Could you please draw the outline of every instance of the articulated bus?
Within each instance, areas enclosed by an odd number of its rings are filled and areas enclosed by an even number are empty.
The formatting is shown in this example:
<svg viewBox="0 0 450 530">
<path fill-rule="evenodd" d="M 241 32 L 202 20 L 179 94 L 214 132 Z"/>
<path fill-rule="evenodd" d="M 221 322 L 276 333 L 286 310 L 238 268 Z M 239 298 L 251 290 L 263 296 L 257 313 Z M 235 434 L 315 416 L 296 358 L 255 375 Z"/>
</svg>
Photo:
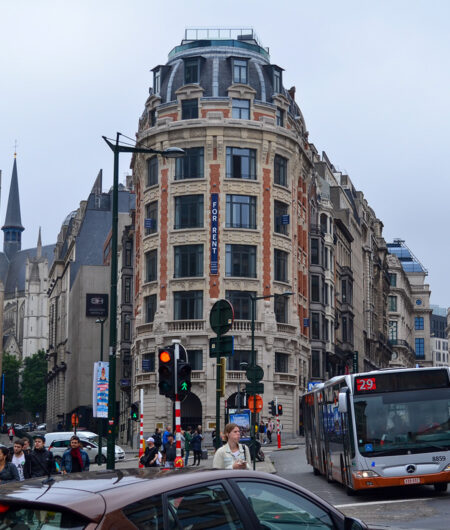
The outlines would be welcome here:
<svg viewBox="0 0 450 530">
<path fill-rule="evenodd" d="M 307 460 L 316 475 L 322 474 L 330 481 L 338 481 L 344 485 L 349 496 L 358 491 L 381 487 L 420 484 L 432 484 L 437 492 L 445 492 L 450 481 L 450 368 L 418 368 L 414 369 L 390 369 L 357 374 L 338 376 L 315 387 L 302 397 L 302 408 L 305 431 Z"/>
</svg>

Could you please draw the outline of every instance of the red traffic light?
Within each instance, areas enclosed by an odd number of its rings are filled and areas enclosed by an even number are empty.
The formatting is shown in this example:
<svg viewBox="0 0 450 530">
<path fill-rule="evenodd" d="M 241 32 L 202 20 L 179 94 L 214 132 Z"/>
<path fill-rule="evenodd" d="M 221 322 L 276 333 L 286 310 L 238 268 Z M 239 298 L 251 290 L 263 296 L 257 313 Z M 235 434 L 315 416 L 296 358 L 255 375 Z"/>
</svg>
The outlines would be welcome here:
<svg viewBox="0 0 450 530">
<path fill-rule="evenodd" d="M 168 351 L 164 350 L 165 351 L 161 351 L 159 355 L 160 360 L 162 363 L 166 363 L 170 362 L 172 358 L 170 353 Z"/>
</svg>

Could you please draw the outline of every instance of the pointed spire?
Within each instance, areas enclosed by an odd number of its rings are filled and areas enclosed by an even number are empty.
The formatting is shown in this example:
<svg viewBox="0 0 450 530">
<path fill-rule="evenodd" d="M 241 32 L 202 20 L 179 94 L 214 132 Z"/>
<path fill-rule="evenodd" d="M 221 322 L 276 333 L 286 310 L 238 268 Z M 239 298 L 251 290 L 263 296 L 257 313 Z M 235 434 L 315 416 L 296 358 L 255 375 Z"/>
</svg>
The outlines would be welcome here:
<svg viewBox="0 0 450 530">
<path fill-rule="evenodd" d="M 93 187 L 91 191 L 91 194 L 97 195 L 101 195 L 102 193 L 102 170 L 101 168 L 94 183 Z"/>
<path fill-rule="evenodd" d="M 36 255 L 38 259 L 42 257 L 42 250 L 41 231 L 41 227 L 39 227 L 38 239 L 37 244 L 37 248 Z"/>
<path fill-rule="evenodd" d="M 14 161 L 11 182 L 8 201 L 4 228 L 16 228 L 24 231 L 21 221 L 20 203 L 19 194 L 18 179 L 17 166 L 16 153 L 14 153 Z"/>
</svg>

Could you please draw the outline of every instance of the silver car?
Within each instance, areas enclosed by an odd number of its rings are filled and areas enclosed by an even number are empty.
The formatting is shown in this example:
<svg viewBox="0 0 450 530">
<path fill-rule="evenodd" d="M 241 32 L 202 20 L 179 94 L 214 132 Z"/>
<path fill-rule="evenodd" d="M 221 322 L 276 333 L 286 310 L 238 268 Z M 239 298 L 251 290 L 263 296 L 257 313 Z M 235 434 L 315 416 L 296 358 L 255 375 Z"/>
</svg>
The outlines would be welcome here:
<svg viewBox="0 0 450 530">
<path fill-rule="evenodd" d="M 90 463 L 94 462 L 97 464 L 106 462 L 107 453 L 106 440 L 104 440 L 102 447 L 102 453 L 99 460 L 99 448 L 97 443 L 92 439 L 88 440 L 80 437 L 80 441 L 83 447 L 86 451 L 89 457 Z M 70 439 L 64 439 L 62 440 L 53 440 L 48 448 L 52 453 L 56 462 L 59 464 L 65 451 L 70 448 Z M 116 446 L 115 455 L 115 461 L 122 460 L 125 458 L 125 452 L 118 446 Z"/>
</svg>

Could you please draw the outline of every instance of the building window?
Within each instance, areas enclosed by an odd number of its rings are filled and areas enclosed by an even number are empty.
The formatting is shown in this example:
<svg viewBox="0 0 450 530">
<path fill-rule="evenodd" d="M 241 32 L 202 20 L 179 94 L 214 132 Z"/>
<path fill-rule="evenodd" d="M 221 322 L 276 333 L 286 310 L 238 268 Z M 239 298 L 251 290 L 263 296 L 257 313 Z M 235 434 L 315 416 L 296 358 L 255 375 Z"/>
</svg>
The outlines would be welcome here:
<svg viewBox="0 0 450 530">
<path fill-rule="evenodd" d="M 174 320 L 203 319 L 203 291 L 197 290 L 199 291 L 182 291 L 174 293 Z"/>
<path fill-rule="evenodd" d="M 319 240 L 315 238 L 311 238 L 311 254 L 310 256 L 311 264 L 319 265 Z"/>
<path fill-rule="evenodd" d="M 424 330 L 424 318 L 422 317 L 415 317 L 415 330 Z"/>
<path fill-rule="evenodd" d="M 245 364 L 249 365 L 252 357 L 252 352 L 249 350 L 235 350 L 234 355 L 227 358 L 227 370 L 240 371 L 245 370 Z"/>
<path fill-rule="evenodd" d="M 197 178 L 204 178 L 204 147 L 196 147 L 194 148 L 185 149 L 185 156 L 176 159 L 175 168 L 175 180 L 179 180 Z"/>
<path fill-rule="evenodd" d="M 191 277 L 196 277 L 203 276 L 203 244 L 197 245 L 183 245 L 174 247 L 174 278 Z"/>
<path fill-rule="evenodd" d="M 276 321 L 279 323 L 288 323 L 288 307 L 289 301 L 287 296 L 278 295 L 274 297 L 274 310 Z"/>
<path fill-rule="evenodd" d="M 181 196 L 175 197 L 175 229 L 198 228 L 203 228 L 204 208 L 204 199 L 203 195 L 185 195 Z"/>
<path fill-rule="evenodd" d="M 342 340 L 343 342 L 347 342 L 348 340 L 348 320 L 346 316 L 342 316 Z"/>
<path fill-rule="evenodd" d="M 233 82 L 236 83 L 247 84 L 247 60 L 233 59 Z"/>
<path fill-rule="evenodd" d="M 320 302 L 320 277 L 317 275 L 311 275 L 311 301 L 314 302 Z"/>
<path fill-rule="evenodd" d="M 158 201 L 154 201 L 146 205 L 146 218 L 144 222 L 145 224 L 145 235 L 149 235 L 157 232 L 158 228 Z"/>
<path fill-rule="evenodd" d="M 237 228 L 256 229 L 256 197 L 241 195 L 226 195 L 226 227 L 231 228 Z"/>
<path fill-rule="evenodd" d="M 199 73 L 199 69 L 200 63 L 199 58 L 184 59 L 184 80 L 185 84 L 198 84 L 200 76 Z"/>
<path fill-rule="evenodd" d="M 158 184 L 158 158 L 159 157 L 155 156 L 148 159 L 147 160 L 147 187 L 153 186 Z"/>
<path fill-rule="evenodd" d="M 151 353 L 147 353 L 142 355 L 142 371 L 145 372 L 155 372 L 155 353 L 153 352 Z"/>
<path fill-rule="evenodd" d="M 155 313 L 156 311 L 156 305 L 157 299 L 156 294 L 154 294 L 144 298 L 145 318 L 145 323 L 149 323 L 153 322 Z"/>
<path fill-rule="evenodd" d="M 123 331 L 123 341 L 130 341 L 131 339 L 131 316 L 128 314 L 124 314 Z"/>
<path fill-rule="evenodd" d="M 321 354 L 320 350 L 312 350 L 311 363 L 311 377 L 314 378 L 320 378 L 321 376 L 321 369 L 320 371 L 321 364 L 320 360 L 321 358 Z"/>
<path fill-rule="evenodd" d="M 154 73 L 153 84 L 154 94 L 158 94 L 160 93 L 161 85 L 161 73 L 159 69 L 157 70 L 155 70 Z"/>
<path fill-rule="evenodd" d="M 149 251 L 145 255 L 145 278 L 146 282 L 151 282 L 157 280 L 157 249 Z"/>
<path fill-rule="evenodd" d="M 244 149 L 233 147 L 227 147 L 226 152 L 226 178 L 233 178 L 256 180 L 256 150 L 252 149 Z"/>
<path fill-rule="evenodd" d="M 391 311 L 396 312 L 397 310 L 397 296 L 393 296 L 392 295 L 388 296 L 388 310 Z"/>
<path fill-rule="evenodd" d="M 320 314 L 317 312 L 312 312 L 311 315 L 311 338 L 314 340 L 320 340 Z"/>
<path fill-rule="evenodd" d="M 351 280 L 342 279 L 341 282 L 341 291 L 342 301 L 343 303 L 352 304 L 352 284 Z"/>
<path fill-rule="evenodd" d="M 287 159 L 279 155 L 275 155 L 274 162 L 274 183 L 282 186 L 287 188 Z"/>
<path fill-rule="evenodd" d="M 274 277 L 275 281 L 288 282 L 288 260 L 289 254 L 286 252 L 278 249 L 274 249 Z"/>
<path fill-rule="evenodd" d="M 156 125 L 157 116 L 157 112 L 156 109 L 154 109 L 150 111 L 149 116 L 150 126 L 153 127 Z"/>
<path fill-rule="evenodd" d="M 234 311 L 234 318 L 237 320 L 251 320 L 252 316 L 251 314 L 252 308 L 251 296 L 256 297 L 256 292 L 242 291 L 235 291 L 227 290 L 226 293 L 226 299 L 230 301 L 233 307 Z M 256 320 L 256 314 L 255 317 Z"/>
<path fill-rule="evenodd" d="M 128 240 L 125 244 L 125 248 L 124 265 L 126 267 L 132 267 L 132 242 Z"/>
<path fill-rule="evenodd" d="M 191 366 L 192 370 L 202 370 L 203 368 L 203 351 L 200 349 L 196 350 L 187 350 L 187 358 L 188 362 Z"/>
<path fill-rule="evenodd" d="M 284 111 L 280 108 L 277 107 L 276 112 L 276 125 L 282 127 L 284 126 Z"/>
<path fill-rule="evenodd" d="M 397 341 L 398 337 L 398 322 L 396 321 L 389 321 L 389 341 L 394 342 L 394 343 Z"/>
<path fill-rule="evenodd" d="M 250 101 L 246 99 L 242 99 L 232 98 L 232 118 L 250 120 Z"/>
<path fill-rule="evenodd" d="M 193 119 L 197 119 L 198 117 L 198 99 L 188 99 L 186 100 L 182 100 L 182 120 Z"/>
<path fill-rule="evenodd" d="M 281 77 L 281 72 L 278 68 L 273 68 L 273 89 L 274 93 L 281 93 L 281 88 L 282 84 Z"/>
<path fill-rule="evenodd" d="M 275 352 L 275 372 L 278 373 L 289 373 L 289 354 L 277 352 Z"/>
<path fill-rule="evenodd" d="M 226 277 L 245 277 L 256 278 L 256 246 L 228 244 L 226 246 Z"/>
<path fill-rule="evenodd" d="M 425 356 L 424 351 L 424 338 L 416 338 L 415 341 L 415 350 L 416 358 L 422 358 L 422 360 Z"/>
<path fill-rule="evenodd" d="M 280 201 L 276 200 L 274 202 L 274 212 L 275 232 L 284 235 L 288 235 L 289 220 L 289 205 Z"/>
<path fill-rule="evenodd" d="M 124 303 L 130 304 L 131 300 L 132 286 L 132 282 L 130 277 L 125 277 L 124 280 Z"/>
<path fill-rule="evenodd" d="M 389 273 L 390 286 L 395 287 L 397 286 L 397 274 L 393 273 Z"/>
</svg>

